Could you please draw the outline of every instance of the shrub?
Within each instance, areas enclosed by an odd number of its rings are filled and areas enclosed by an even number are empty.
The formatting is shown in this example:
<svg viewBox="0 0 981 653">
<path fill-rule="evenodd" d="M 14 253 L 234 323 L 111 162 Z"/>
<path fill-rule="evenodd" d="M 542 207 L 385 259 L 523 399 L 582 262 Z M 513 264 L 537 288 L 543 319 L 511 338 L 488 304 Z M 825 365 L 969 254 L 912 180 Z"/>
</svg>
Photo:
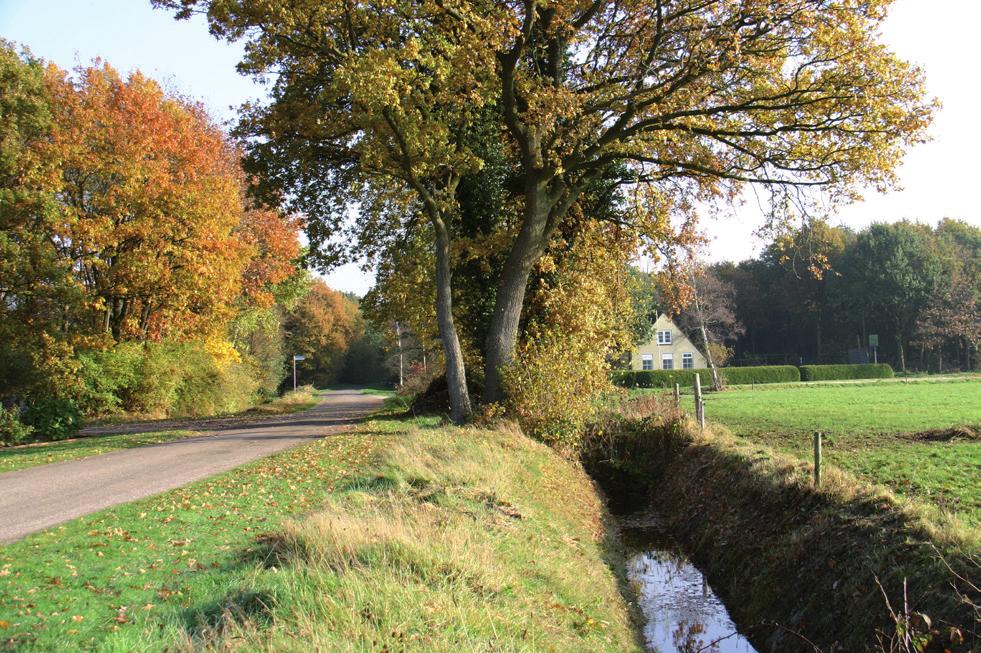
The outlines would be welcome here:
<svg viewBox="0 0 981 653">
<path fill-rule="evenodd" d="M 602 392 L 609 389 L 609 380 L 604 358 L 595 355 L 591 341 L 571 337 L 551 330 L 536 339 L 531 339 L 519 347 L 515 362 L 503 370 L 502 381 L 507 395 L 506 412 L 516 418 L 525 432 L 549 445 L 571 450 L 577 448 L 586 422 L 595 412 L 597 399 Z"/>
<path fill-rule="evenodd" d="M 801 380 L 808 381 L 838 380 L 859 379 L 892 378 L 895 374 L 890 365 L 886 364 L 841 364 L 839 365 L 804 365 L 800 367 Z"/>
<path fill-rule="evenodd" d="M 403 389 L 402 394 L 411 399 L 411 411 L 415 414 L 448 414 L 450 410 L 450 403 L 448 386 L 445 374 L 441 373 L 432 378 L 422 390 L 417 392 Z M 483 392 L 483 379 L 479 370 L 474 370 L 474 373 L 467 373 L 467 386 L 472 403 L 476 406 Z"/>
<path fill-rule="evenodd" d="M 8 446 L 18 444 L 27 440 L 33 434 L 33 428 L 25 424 L 20 421 L 20 411 L 16 408 L 7 409 L 0 405 L 0 445 Z"/>
<path fill-rule="evenodd" d="M 78 358 L 80 366 L 79 375 L 83 385 L 77 393 L 76 404 L 87 415 L 104 415 L 118 412 L 130 398 L 140 379 L 143 360 L 142 346 L 138 343 L 120 343 L 111 349 L 103 351 L 79 351 Z"/>
<path fill-rule="evenodd" d="M 62 440 L 71 436 L 81 427 L 81 414 L 76 404 L 72 401 L 51 397 L 40 400 L 30 406 L 24 415 L 24 421 L 28 426 L 32 427 L 37 434 L 51 440 Z"/>
<path fill-rule="evenodd" d="M 788 365 L 772 366 L 730 367 L 720 369 L 727 384 L 734 385 L 762 384 L 775 383 L 797 382 L 801 380 L 800 372 L 796 367 Z"/>
<path fill-rule="evenodd" d="M 674 370 L 622 371 L 613 373 L 613 382 L 617 385 L 629 388 L 670 388 L 677 384 L 688 388 L 694 384 L 694 377 L 698 373 L 703 387 L 711 385 L 711 374 L 709 369 L 699 369 L 697 370 Z M 799 371 L 794 366 L 755 366 L 753 367 L 732 367 L 719 369 L 725 383 L 730 385 L 796 382 L 801 381 Z"/>
<path fill-rule="evenodd" d="M 139 382 L 133 393 L 133 408 L 151 414 L 174 416 L 198 416 L 232 412 L 254 404 L 258 383 L 250 373 L 249 366 L 222 349 L 201 341 L 180 343 L 168 342 L 155 343 L 146 347 Z"/>
</svg>

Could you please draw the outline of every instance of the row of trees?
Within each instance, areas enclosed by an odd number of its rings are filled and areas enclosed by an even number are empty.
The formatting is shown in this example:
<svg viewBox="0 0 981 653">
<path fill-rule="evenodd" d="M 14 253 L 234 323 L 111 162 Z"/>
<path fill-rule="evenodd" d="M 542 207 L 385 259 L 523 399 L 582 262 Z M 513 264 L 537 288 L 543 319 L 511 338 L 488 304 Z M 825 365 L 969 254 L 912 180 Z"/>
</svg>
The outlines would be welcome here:
<svg viewBox="0 0 981 653">
<path fill-rule="evenodd" d="M 388 276 L 393 297 L 403 272 L 415 274 L 432 307 L 424 318 L 438 328 L 454 420 L 466 421 L 472 409 L 467 375 L 483 377 L 482 402 L 496 405 L 518 386 L 569 376 L 569 363 L 549 374 L 528 372 L 531 357 L 592 351 L 577 369 L 592 369 L 612 338 L 605 303 L 621 291 L 625 267 L 615 263 L 642 247 L 654 255 L 691 241 L 695 205 L 734 197 L 747 183 L 763 187 L 781 212 L 810 201 L 803 188 L 824 187 L 834 200 L 867 185 L 888 187 L 905 146 L 920 141 L 933 109 L 924 98 L 921 74 L 874 41 L 888 0 L 786 0 L 740 3 L 693 0 L 576 0 L 570 1 L 400 0 L 311 3 L 259 0 L 153 0 L 184 18 L 201 11 L 217 37 L 248 41 L 240 71 L 275 78 L 268 103 L 246 107 L 237 130 L 248 139 L 249 165 L 272 195 L 289 197 L 293 207 L 307 215 L 313 259 L 325 268 L 353 253 L 376 261 L 399 257 Z M 575 267 L 588 264 L 617 274 L 580 278 Z M 574 328 L 594 345 L 556 344 Z M 531 392 L 559 404 L 563 387 Z M 543 284 L 563 298 L 561 305 L 540 294 Z M 351 205 L 360 208 L 349 229 Z"/>
<path fill-rule="evenodd" d="M 300 268 L 299 222 L 273 207 L 249 202 L 239 152 L 201 106 L 164 92 L 157 84 L 136 72 L 124 78 L 104 62 L 69 74 L 0 41 L 0 402 L 39 410 L 101 414 L 123 409 L 158 414 L 215 412 L 236 409 L 276 393 L 286 373 L 288 352 L 308 353 L 315 362 L 317 382 L 335 379 L 347 347 L 365 331 L 355 302 L 334 292 Z"/>
<path fill-rule="evenodd" d="M 707 299 L 712 347 L 734 356 L 734 364 L 785 363 L 836 363 L 876 358 L 904 370 L 910 368 L 939 371 L 950 368 L 975 369 L 981 337 L 981 229 L 961 221 L 945 219 L 935 227 L 914 223 L 874 224 L 859 232 L 818 221 L 772 240 L 758 259 L 709 266 L 697 277 L 695 286 Z M 679 315 L 679 323 L 701 343 L 694 314 L 690 309 Z M 875 351 L 869 344 L 869 335 L 879 336 Z"/>
</svg>

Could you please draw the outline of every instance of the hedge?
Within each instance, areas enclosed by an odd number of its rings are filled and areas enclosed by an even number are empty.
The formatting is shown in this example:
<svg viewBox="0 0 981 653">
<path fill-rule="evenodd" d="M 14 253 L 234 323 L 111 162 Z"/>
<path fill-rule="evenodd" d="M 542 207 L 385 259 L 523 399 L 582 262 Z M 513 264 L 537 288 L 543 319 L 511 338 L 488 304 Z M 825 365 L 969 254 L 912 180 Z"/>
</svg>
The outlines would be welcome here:
<svg viewBox="0 0 981 653">
<path fill-rule="evenodd" d="M 682 370 L 618 371 L 613 374 L 613 384 L 629 388 L 670 388 L 677 384 L 687 387 L 693 386 L 695 373 L 699 374 L 703 387 L 711 384 L 711 374 L 708 369 L 690 370 Z M 799 382 L 801 378 L 798 369 L 793 366 L 754 366 L 752 367 L 742 367 L 720 368 L 725 383 L 733 385 Z"/>
<path fill-rule="evenodd" d="M 802 381 L 811 381 L 859 379 L 890 378 L 894 376 L 894 372 L 890 365 L 886 364 L 839 364 L 837 365 L 804 365 L 800 367 Z"/>
<path fill-rule="evenodd" d="M 740 385 L 797 382 L 801 381 L 801 374 L 797 367 L 789 365 L 775 365 L 771 366 L 728 367 L 720 369 L 726 383 L 732 385 Z"/>
<path fill-rule="evenodd" d="M 613 384 L 628 388 L 669 388 L 677 384 L 688 387 L 694 385 L 694 377 L 696 373 L 700 374 L 703 387 L 711 382 L 711 375 L 709 369 L 691 370 L 683 370 L 615 371 L 612 376 Z"/>
</svg>

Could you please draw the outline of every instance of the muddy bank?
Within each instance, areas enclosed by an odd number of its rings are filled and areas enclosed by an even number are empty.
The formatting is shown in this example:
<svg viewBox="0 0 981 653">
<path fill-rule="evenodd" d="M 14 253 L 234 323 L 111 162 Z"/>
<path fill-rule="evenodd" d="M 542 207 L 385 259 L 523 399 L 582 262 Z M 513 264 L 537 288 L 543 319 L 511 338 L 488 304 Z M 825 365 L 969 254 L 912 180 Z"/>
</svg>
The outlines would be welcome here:
<svg viewBox="0 0 981 653">
<path fill-rule="evenodd" d="M 977 614 L 969 602 L 978 603 L 977 537 L 904 506 L 885 492 L 873 489 L 831 469 L 821 490 L 812 488 L 810 465 L 724 434 L 698 436 L 686 422 L 646 420 L 606 429 L 588 443 L 583 463 L 606 491 L 614 510 L 624 513 L 650 506 L 660 514 L 664 529 L 678 541 L 728 607 L 734 621 L 760 651 L 853 652 L 886 650 L 902 627 L 930 642 L 926 650 L 977 651 L 979 646 Z M 904 611 L 904 584 L 909 609 Z"/>
</svg>

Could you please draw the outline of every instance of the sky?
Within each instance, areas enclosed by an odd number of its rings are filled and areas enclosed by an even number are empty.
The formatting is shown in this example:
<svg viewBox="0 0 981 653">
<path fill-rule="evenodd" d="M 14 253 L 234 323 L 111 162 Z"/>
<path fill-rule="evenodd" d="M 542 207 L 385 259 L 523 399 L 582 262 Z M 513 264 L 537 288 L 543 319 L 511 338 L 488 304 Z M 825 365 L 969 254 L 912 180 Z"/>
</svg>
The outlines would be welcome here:
<svg viewBox="0 0 981 653">
<path fill-rule="evenodd" d="M 981 93 L 973 82 L 976 78 L 975 28 L 981 23 L 981 3 L 977 0 L 896 0 L 880 37 L 895 53 L 925 69 L 928 91 L 944 103 L 930 131 L 933 141 L 910 149 L 899 171 L 902 189 L 884 195 L 868 192 L 864 201 L 842 208 L 830 221 L 859 229 L 871 223 L 910 219 L 933 225 L 944 217 L 958 218 L 981 227 L 981 206 L 977 193 L 981 131 L 977 128 L 976 109 Z M 265 95 L 264 88 L 234 71 L 243 51 L 240 45 L 216 41 L 208 33 L 202 18 L 176 22 L 169 12 L 151 9 L 149 0 L 0 0 L 0 37 L 26 46 L 36 55 L 68 69 L 100 57 L 124 72 L 137 69 L 156 79 L 168 90 L 203 102 L 218 120 L 232 121 L 239 104 Z M 762 223 L 762 213 L 752 201 L 728 211 L 728 216 L 703 222 L 710 240 L 708 256 L 712 260 L 741 260 L 757 254 L 762 244 L 755 232 Z M 326 276 L 328 284 L 340 290 L 362 294 L 372 285 L 371 275 L 350 264 Z"/>
</svg>

